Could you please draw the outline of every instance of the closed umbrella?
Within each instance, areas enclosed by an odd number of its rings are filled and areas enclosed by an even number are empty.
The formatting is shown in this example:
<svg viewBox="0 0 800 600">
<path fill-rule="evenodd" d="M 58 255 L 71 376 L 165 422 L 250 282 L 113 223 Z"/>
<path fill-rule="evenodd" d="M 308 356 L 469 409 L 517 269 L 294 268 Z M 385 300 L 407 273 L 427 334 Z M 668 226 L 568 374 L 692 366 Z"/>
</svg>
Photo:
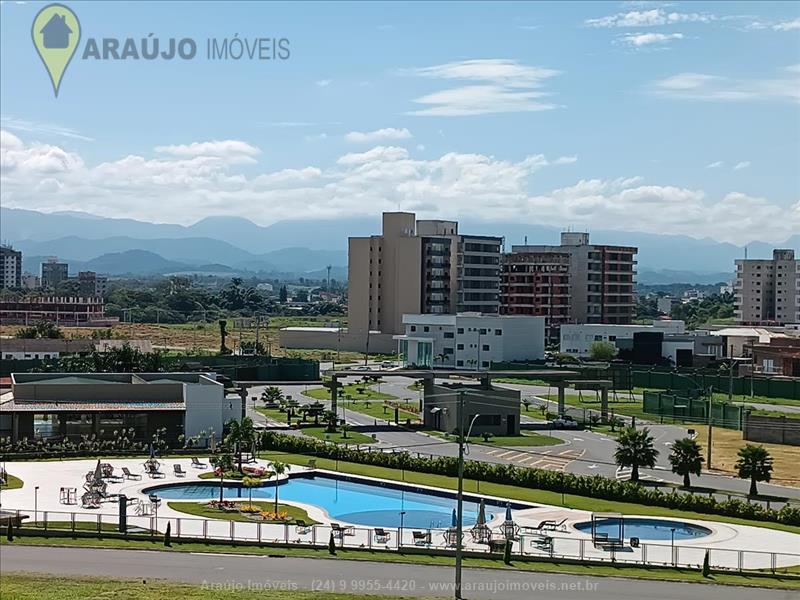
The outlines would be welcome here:
<svg viewBox="0 0 800 600">
<path fill-rule="evenodd" d="M 507 503 L 505 517 L 505 521 L 507 522 L 511 522 L 513 521 L 510 503 Z"/>
<path fill-rule="evenodd" d="M 155 449 L 153 444 L 151 442 L 150 445 L 150 457 L 151 459 L 155 458 Z"/>
<path fill-rule="evenodd" d="M 484 499 L 481 499 L 479 507 L 479 510 L 477 518 L 476 525 L 486 525 L 485 503 Z"/>
<path fill-rule="evenodd" d="M 102 471 L 100 459 L 98 459 L 96 467 L 94 473 L 94 477 L 96 481 L 98 481 L 102 479 Z"/>
<path fill-rule="evenodd" d="M 455 509 L 453 509 L 452 513 L 451 522 L 451 526 L 453 527 L 457 527 L 458 523 L 458 521 L 457 514 Z"/>
</svg>

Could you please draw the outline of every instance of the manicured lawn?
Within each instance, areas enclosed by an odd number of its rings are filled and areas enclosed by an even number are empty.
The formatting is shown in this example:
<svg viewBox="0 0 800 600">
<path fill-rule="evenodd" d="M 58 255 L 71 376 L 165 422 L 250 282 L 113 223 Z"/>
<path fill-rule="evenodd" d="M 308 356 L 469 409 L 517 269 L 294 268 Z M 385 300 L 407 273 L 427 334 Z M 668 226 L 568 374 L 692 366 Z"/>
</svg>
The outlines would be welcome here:
<svg viewBox="0 0 800 600">
<path fill-rule="evenodd" d="M 284 521 L 271 521 L 250 517 L 238 512 L 228 512 L 208 507 L 204 502 L 168 502 L 168 506 L 176 511 L 199 517 L 213 519 L 242 522 L 258 522 L 271 523 Z M 316 524 L 317 522 L 310 518 L 304 509 L 290 505 L 278 503 L 278 512 L 286 512 L 289 516 L 289 523 L 293 524 L 298 519 L 304 520 L 307 524 Z M 273 512 L 275 507 L 274 502 L 266 501 L 253 501 L 253 504 L 263 511 Z M 246 501 L 237 503 L 241 505 L 250 504 Z"/>
<path fill-rule="evenodd" d="M 386 404 L 382 401 L 348 401 L 339 398 L 339 406 L 343 405 L 346 409 L 379 419 L 391 421 L 394 421 L 394 405 L 398 406 L 399 410 L 398 418 L 403 423 L 407 418 L 415 421 L 419 419 L 419 415 L 415 412 L 419 406 L 417 402 L 403 402 L 399 400 L 393 401 L 391 406 Z"/>
<path fill-rule="evenodd" d="M 498 378 L 492 379 L 493 382 L 500 383 L 507 383 L 524 385 L 547 386 L 550 384 L 546 381 L 542 380 L 533 378 L 513 377 L 504 377 L 502 378 Z"/>
<path fill-rule="evenodd" d="M 378 600 L 378 596 L 372 596 L 305 591 L 247 590 L 234 591 L 227 586 L 205 586 L 167 583 L 159 581 L 150 581 L 100 578 L 88 578 L 25 574 L 3 574 L 3 590 L 8 597 L 20 600 L 73 600 L 90 598 L 95 599 L 136 600 L 172 600 L 176 598 L 183 600 L 260 600 L 267 598 L 275 600 Z"/>
<path fill-rule="evenodd" d="M 253 600 L 266 597 L 262 591 L 256 596 L 241 595 L 247 592 L 222 592 L 214 589 L 213 595 L 190 595 L 204 592 L 196 587 L 164 583 L 165 591 L 160 588 L 161 583 L 151 581 L 145 586 L 121 580 L 102 579 L 102 584 L 109 587 L 90 587 L 101 584 L 100 580 L 81 578 L 61 578 L 50 575 L 9 574 L 3 573 L 3 590 L 12 598 L 23 600 L 76 600 L 80 598 L 112 598 L 116 600 L 172 600 L 178 593 L 183 600 Z M 800 589 L 800 578 L 766 577 L 732 574 L 715 574 L 706 580 L 698 570 L 635 567 L 603 566 L 544 562 L 515 562 L 507 567 L 498 555 L 494 558 L 464 558 L 464 567 L 547 573 L 562 573 L 588 577 L 624 577 L 638 579 L 789 589 Z M 171 552 L 216 553 L 247 555 L 274 555 L 275 547 L 231 546 L 209 545 L 197 543 L 173 543 L 172 548 L 165 548 L 160 540 L 151 542 L 116 539 L 62 539 L 27 537 L 15 539 L 14 544 L 46 546 L 116 548 Z M 374 552 L 366 550 L 338 550 L 335 556 L 329 555 L 326 549 L 280 547 L 280 555 L 324 559 L 453 566 L 453 557 L 399 554 L 392 552 Z M 278 600 L 378 600 L 371 596 L 328 595 L 316 591 L 313 596 L 302 592 L 283 593 L 270 591 L 268 598 Z M 2 535 L 0 546 L 8 543 Z M 146 595 L 157 592 L 162 595 Z"/>
<path fill-rule="evenodd" d="M 355 384 L 347 384 L 338 389 L 338 398 L 344 398 L 349 395 L 356 400 L 396 400 L 395 396 L 378 391 L 372 388 L 374 384 L 367 385 Z M 330 390 L 327 388 L 313 388 L 301 393 L 306 396 L 318 400 L 330 400 Z"/>
<path fill-rule="evenodd" d="M 748 394 L 733 394 L 732 399 L 734 404 L 748 404 L 752 403 L 761 404 L 787 405 L 792 406 L 800 406 L 800 399 L 773 397 L 769 397 L 756 395 L 752 397 Z M 728 402 L 728 394 L 724 391 L 716 391 L 713 396 L 714 401 L 724 402 Z M 636 394 L 641 394 L 645 391 L 666 391 L 658 388 L 645 388 L 635 387 L 632 391 Z"/>
<path fill-rule="evenodd" d="M 303 427 L 301 430 L 303 434 L 324 441 L 326 440 L 338 444 L 364 445 L 369 444 L 374 444 L 375 440 L 371 437 L 352 430 L 345 433 L 340 430 L 333 433 L 328 433 L 325 426 L 312 427 Z"/>
<path fill-rule="evenodd" d="M 593 512 L 620 512 L 628 514 L 685 518 L 739 524 L 787 531 L 800 534 L 800 527 L 771 522 L 766 522 L 652 506 L 565 494 L 563 506 Z M 317 467 L 352 474 L 450 489 L 457 489 L 457 479 L 453 477 L 361 464 L 291 453 L 265 451 L 258 455 L 269 460 L 276 460 L 306 466 L 310 458 L 315 458 Z M 525 488 L 508 485 L 464 479 L 464 492 L 492 495 L 497 497 L 558 506 L 562 505 L 560 492 Z"/>
<path fill-rule="evenodd" d="M 5 477 L 6 477 L 6 481 L 4 484 L 0 484 L 0 489 L 9 490 L 22 488 L 24 484 L 22 480 L 12 475 L 7 473 Z"/>
</svg>

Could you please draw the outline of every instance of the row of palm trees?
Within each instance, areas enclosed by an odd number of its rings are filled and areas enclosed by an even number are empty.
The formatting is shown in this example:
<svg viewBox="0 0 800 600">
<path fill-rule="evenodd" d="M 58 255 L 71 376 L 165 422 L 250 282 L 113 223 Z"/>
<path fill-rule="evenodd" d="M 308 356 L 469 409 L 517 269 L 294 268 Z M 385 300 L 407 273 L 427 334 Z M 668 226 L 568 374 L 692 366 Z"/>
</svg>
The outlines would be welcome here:
<svg viewBox="0 0 800 600">
<path fill-rule="evenodd" d="M 636 482 L 640 480 L 639 467 L 654 468 L 659 452 L 654 445 L 654 440 L 648 428 L 637 429 L 633 427 L 627 427 L 620 432 L 614 457 L 616 464 L 621 467 L 631 468 L 630 480 Z M 759 481 L 770 481 L 773 468 L 773 458 L 763 446 L 748 444 L 739 450 L 736 466 L 739 478 L 750 479 L 750 496 L 758 495 L 757 485 Z M 702 467 L 705 461 L 702 455 L 701 447 L 695 439 L 688 437 L 676 440 L 672 445 L 670 454 L 668 458 L 673 472 L 683 477 L 683 486 L 687 488 L 691 487 L 690 475 L 700 476 Z"/>
</svg>

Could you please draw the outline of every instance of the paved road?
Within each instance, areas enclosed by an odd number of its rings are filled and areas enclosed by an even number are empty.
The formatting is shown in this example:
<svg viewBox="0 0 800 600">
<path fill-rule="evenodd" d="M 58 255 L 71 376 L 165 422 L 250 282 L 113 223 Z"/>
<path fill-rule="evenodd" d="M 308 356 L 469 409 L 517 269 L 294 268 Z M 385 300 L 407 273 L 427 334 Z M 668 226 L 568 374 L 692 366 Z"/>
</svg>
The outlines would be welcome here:
<svg viewBox="0 0 800 600">
<path fill-rule="evenodd" d="M 132 578 L 150 580 L 156 579 L 227 588 L 261 590 L 268 596 L 270 589 L 291 589 L 359 593 L 377 593 L 390 596 L 452 597 L 452 590 L 447 588 L 453 580 L 453 569 L 445 567 L 318 559 L 251 557 L 218 554 L 65 548 L 22 546 L 3 546 L 0 573 L 23 571 L 64 575 Z M 577 576 L 480 569 L 464 569 L 464 598 L 479 600 L 528 600 L 534 597 L 540 600 L 582 600 L 589 597 L 593 600 L 733 600 L 789 600 L 797 597 L 795 592 L 767 590 L 698 584 L 686 584 Z"/>
<path fill-rule="evenodd" d="M 628 479 L 631 471 L 617 468 L 613 463 L 613 452 L 616 446 L 615 440 L 605 434 L 588 431 L 561 431 L 541 432 L 563 440 L 563 444 L 554 446 L 497 448 L 474 444 L 470 445 L 470 459 L 488 462 L 549 469 L 584 475 L 601 475 L 609 478 Z M 376 419 L 347 409 L 343 414 L 350 424 L 364 427 L 363 433 L 375 433 L 379 442 L 378 447 L 389 447 L 438 456 L 457 456 L 457 445 L 423 434 L 398 428 L 388 430 L 384 427 L 372 430 Z M 687 436 L 687 428 L 680 426 L 647 423 L 655 438 L 659 454 L 655 469 L 640 469 L 643 481 L 681 483 L 683 478 L 671 472 L 668 457 L 673 440 Z M 749 492 L 749 482 L 729 476 L 705 472 L 700 476 L 692 479 L 694 485 L 742 493 Z M 518 390 L 533 403 L 529 412 L 522 411 L 522 421 L 533 421 L 533 417 L 539 416 L 538 405 L 548 402 L 536 394 L 546 394 L 547 387 L 504 383 L 497 386 Z M 407 389 L 414 379 L 403 377 L 385 378 L 380 390 L 403 398 L 418 399 L 419 392 Z M 800 488 L 761 483 L 758 488 L 761 493 L 800 499 Z M 306 397 L 301 393 L 312 385 L 279 385 L 284 394 L 290 395 L 302 403 Z M 568 406 L 567 411 L 582 418 L 583 409 Z M 258 413 L 250 413 L 257 422 L 266 423 L 264 417 Z M 262 388 L 251 388 L 249 395 L 260 395 Z M 550 410 L 555 411 L 556 403 L 550 403 Z M 388 423 L 379 421 L 382 427 Z"/>
</svg>

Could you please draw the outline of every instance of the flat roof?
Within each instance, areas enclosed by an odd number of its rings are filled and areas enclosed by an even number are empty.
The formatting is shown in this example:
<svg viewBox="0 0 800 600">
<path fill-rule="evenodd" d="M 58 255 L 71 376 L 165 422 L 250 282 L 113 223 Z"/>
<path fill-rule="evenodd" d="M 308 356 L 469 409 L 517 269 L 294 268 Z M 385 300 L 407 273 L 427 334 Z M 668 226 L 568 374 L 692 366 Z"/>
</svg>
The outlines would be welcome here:
<svg viewBox="0 0 800 600">
<path fill-rule="evenodd" d="M 154 411 L 183 411 L 187 408 L 183 402 L 161 402 L 157 401 L 149 402 L 134 401 L 130 402 L 101 402 L 59 401 L 23 401 L 12 400 L 0 403 L 0 413 L 7 412 L 49 413 L 58 412 L 131 412 Z"/>
<path fill-rule="evenodd" d="M 488 377 L 492 378 L 507 377 L 527 377 L 562 380 L 579 376 L 579 372 L 569 370 L 553 369 L 531 370 L 497 370 L 487 371 L 447 369 L 427 370 L 416 369 L 402 370 L 374 370 L 353 369 L 349 370 L 335 370 L 332 375 L 337 377 L 360 376 L 403 376 L 415 378 L 433 377 L 448 378 L 452 376 L 479 378 Z"/>
</svg>

